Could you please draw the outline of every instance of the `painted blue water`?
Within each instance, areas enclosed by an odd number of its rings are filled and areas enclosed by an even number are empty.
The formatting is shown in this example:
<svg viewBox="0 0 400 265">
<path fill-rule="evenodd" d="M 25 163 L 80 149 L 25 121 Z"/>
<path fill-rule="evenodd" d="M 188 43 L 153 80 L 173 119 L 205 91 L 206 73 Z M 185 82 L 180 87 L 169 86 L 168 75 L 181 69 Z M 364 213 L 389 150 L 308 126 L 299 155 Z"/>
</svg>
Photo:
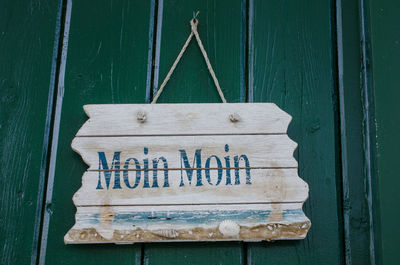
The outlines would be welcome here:
<svg viewBox="0 0 400 265">
<path fill-rule="evenodd" d="M 167 224 L 186 225 L 196 224 L 213 225 L 218 224 L 223 221 L 228 219 L 240 223 L 266 223 L 272 211 L 252 210 L 241 211 L 235 210 L 203 210 L 201 211 L 161 211 L 153 212 L 149 211 L 119 214 L 115 214 L 113 220 L 114 225 L 125 225 L 139 226 L 156 224 L 159 225 L 169 225 Z M 301 218 L 306 218 L 302 210 L 303 209 L 293 209 L 291 210 L 286 210 L 282 211 L 282 221 L 289 221 Z M 78 216 L 93 225 L 99 224 L 100 214 L 93 214 L 91 215 Z"/>
</svg>

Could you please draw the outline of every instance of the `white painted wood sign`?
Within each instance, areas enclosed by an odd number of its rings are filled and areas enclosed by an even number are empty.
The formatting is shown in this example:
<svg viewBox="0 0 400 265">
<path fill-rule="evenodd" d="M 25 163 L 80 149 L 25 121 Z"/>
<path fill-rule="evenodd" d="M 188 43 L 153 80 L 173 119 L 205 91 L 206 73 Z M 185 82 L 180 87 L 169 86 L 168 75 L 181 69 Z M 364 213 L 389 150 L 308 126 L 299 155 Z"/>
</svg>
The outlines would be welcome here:
<svg viewBox="0 0 400 265">
<path fill-rule="evenodd" d="M 303 213 L 302 206 L 308 195 L 308 186 L 297 174 L 298 165 L 292 154 L 298 145 L 287 136 L 287 129 L 292 117 L 271 103 L 226 103 L 222 104 L 167 104 L 89 105 L 83 107 L 89 118 L 78 132 L 72 143 L 72 148 L 80 154 L 89 167 L 82 177 L 82 186 L 72 198 L 77 208 L 75 224 L 64 237 L 65 243 L 124 243 L 166 241 L 212 241 L 235 240 L 252 241 L 290 239 L 303 239 L 311 226 L 310 220 Z"/>
</svg>

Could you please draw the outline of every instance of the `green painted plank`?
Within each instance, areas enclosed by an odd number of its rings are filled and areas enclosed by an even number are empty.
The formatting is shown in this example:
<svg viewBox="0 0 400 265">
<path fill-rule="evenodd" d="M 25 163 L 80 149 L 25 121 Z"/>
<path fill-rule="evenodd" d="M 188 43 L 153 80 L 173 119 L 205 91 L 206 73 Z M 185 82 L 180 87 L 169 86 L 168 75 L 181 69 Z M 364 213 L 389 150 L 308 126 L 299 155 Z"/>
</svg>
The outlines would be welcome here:
<svg viewBox="0 0 400 265">
<path fill-rule="evenodd" d="M 294 153 L 299 163 L 299 174 L 310 186 L 309 198 L 305 204 L 304 209 L 312 224 L 309 234 L 305 240 L 268 243 L 256 243 L 248 245 L 247 264 L 342 264 L 343 260 L 340 225 L 342 221 L 338 215 L 340 210 L 337 187 L 340 172 L 336 158 L 337 146 L 336 117 L 335 86 L 334 82 L 335 74 L 334 70 L 332 30 L 331 1 L 312 0 L 308 1 L 271 1 L 253 0 L 249 6 L 249 99 L 258 102 L 273 102 L 292 115 L 293 119 L 288 131 L 289 136 L 300 145 Z"/>
<path fill-rule="evenodd" d="M 153 29 L 151 22 L 151 1 L 102 1 L 73 1 L 70 18 L 69 13 L 72 1 L 68 1 L 66 15 L 66 30 L 70 20 L 69 39 L 64 38 L 64 45 L 68 44 L 68 49 L 65 73 L 65 83 L 62 82 L 63 74 L 63 61 L 60 68 L 60 81 L 57 101 L 57 105 L 63 107 L 56 110 L 53 141 L 59 146 L 53 145 L 50 167 L 55 166 L 55 172 L 50 171 L 45 220 L 43 232 L 43 244 L 48 248 L 42 250 L 41 256 L 45 256 L 45 264 L 97 264 L 139 264 L 141 260 L 141 245 L 64 245 L 63 240 L 64 234 L 74 225 L 75 207 L 72 202 L 72 196 L 80 187 L 83 174 L 87 167 L 81 157 L 71 149 L 71 142 L 78 130 L 87 119 L 82 108 L 83 104 L 106 103 L 145 103 L 149 47 L 149 29 Z M 49 227 L 45 226 L 49 219 Z M 56 124 L 59 116 L 60 123 Z M 57 155 L 55 160 L 55 150 Z"/>
<path fill-rule="evenodd" d="M 400 214 L 398 203 L 400 200 L 400 194 L 398 190 L 400 186 L 400 180 L 398 176 L 399 168 L 399 164 L 397 160 L 400 147 L 399 134 L 400 127 L 399 106 L 398 100 L 400 95 L 399 85 L 400 81 L 399 68 L 400 70 L 400 38 L 399 34 L 400 30 L 400 25 L 398 21 L 398 15 L 400 11 L 400 2 L 395 0 L 385 0 L 379 1 L 371 0 L 366 2 L 370 4 L 372 57 L 373 92 L 375 97 L 375 103 L 377 163 L 376 169 L 379 186 L 380 229 L 380 233 L 382 245 L 381 253 L 377 253 L 382 257 L 381 263 L 386 265 L 399 264 L 400 256 L 398 249 L 398 240 L 400 237 L 400 230 L 398 227 L 398 221 Z"/>
<path fill-rule="evenodd" d="M 0 154 L 0 166 L 1 170 L 0 185 L 0 247 L 0 264 L 35 264 L 36 260 L 43 198 L 51 115 L 57 53 L 57 45 L 60 23 L 61 6 L 60 1 L 13 1 L 0 1 Z"/>
<path fill-rule="evenodd" d="M 199 242 L 195 243 L 163 243 L 145 244 L 144 259 L 144 265 L 169 264 L 206 264 L 210 265 L 229 264 L 244 264 L 244 252 L 242 249 L 243 244 L 240 242 L 222 242 L 216 243 Z"/>
<path fill-rule="evenodd" d="M 240 0 L 230 1 L 197 1 L 171 0 L 165 1 L 159 0 L 158 5 L 158 25 L 156 60 L 156 69 L 154 83 L 156 88 L 163 80 L 190 33 L 190 20 L 194 11 L 200 11 L 198 18 L 199 22 L 198 31 L 225 96 L 228 102 L 240 102 L 244 97 L 244 92 L 243 57 L 244 39 L 242 11 L 246 8 Z M 213 82 L 197 44 L 193 39 L 160 97 L 158 102 L 169 103 L 188 103 L 221 102 Z M 228 243 L 178 243 L 156 244 L 145 244 L 144 253 L 145 264 L 243 264 L 243 244 L 238 242 Z"/>
<path fill-rule="evenodd" d="M 369 195 L 370 191 L 366 189 L 366 185 L 369 181 L 366 166 L 369 162 L 365 160 L 365 153 L 364 149 L 365 143 L 365 101 L 362 100 L 365 89 L 364 83 L 360 75 L 365 69 L 362 59 L 362 46 L 360 46 L 360 39 L 363 33 L 361 18 L 363 14 L 359 12 L 361 10 L 359 1 L 337 1 L 337 8 L 338 73 L 340 114 L 342 170 L 343 188 L 343 206 L 345 255 L 347 264 L 370 264 L 374 254 L 373 252 L 371 236 L 373 232 L 371 220 L 372 216 L 370 209 Z"/>
<path fill-rule="evenodd" d="M 241 55 L 243 42 L 241 29 L 242 17 L 241 10 L 242 6 L 241 0 L 229 1 L 222 1 L 210 0 L 206 1 L 160 0 L 158 6 L 158 28 L 157 43 L 160 52 L 156 52 L 156 68 L 154 86 L 158 88 L 172 65 L 191 31 L 190 22 L 193 16 L 193 12 L 200 11 L 198 19 L 199 20 L 198 31 L 213 68 L 228 102 L 240 102 L 241 88 L 241 77 Z M 221 102 L 214 84 L 197 43 L 193 38 L 181 60 L 164 89 L 158 101 L 160 103 L 194 103 Z"/>
</svg>

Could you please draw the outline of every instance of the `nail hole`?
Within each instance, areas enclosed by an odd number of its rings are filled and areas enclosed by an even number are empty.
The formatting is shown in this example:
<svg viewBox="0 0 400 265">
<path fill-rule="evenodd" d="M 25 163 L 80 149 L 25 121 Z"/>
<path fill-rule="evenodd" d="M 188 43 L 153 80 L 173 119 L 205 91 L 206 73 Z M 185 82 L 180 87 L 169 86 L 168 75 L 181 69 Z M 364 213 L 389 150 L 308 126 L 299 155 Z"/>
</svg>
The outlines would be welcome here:
<svg viewBox="0 0 400 265">
<path fill-rule="evenodd" d="M 146 114 L 142 111 L 138 111 L 137 114 L 137 120 L 142 123 L 146 121 Z"/>
<path fill-rule="evenodd" d="M 232 113 L 234 114 L 230 114 L 229 117 L 230 121 L 232 122 L 236 122 L 240 121 L 240 116 L 236 113 Z"/>
</svg>

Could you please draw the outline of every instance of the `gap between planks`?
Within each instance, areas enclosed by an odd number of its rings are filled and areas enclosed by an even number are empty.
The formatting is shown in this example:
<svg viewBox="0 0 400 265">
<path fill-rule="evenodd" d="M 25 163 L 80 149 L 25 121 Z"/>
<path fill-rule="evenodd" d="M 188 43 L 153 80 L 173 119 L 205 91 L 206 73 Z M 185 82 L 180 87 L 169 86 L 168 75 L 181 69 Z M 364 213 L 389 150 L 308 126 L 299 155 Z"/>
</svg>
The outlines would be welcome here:
<svg viewBox="0 0 400 265">
<path fill-rule="evenodd" d="M 182 170 L 220 170 L 247 169 L 296 169 L 299 167 L 232 167 L 228 168 L 189 168 L 191 169 L 183 168 L 166 168 L 168 169 L 160 168 L 139 169 L 95 169 L 97 170 L 92 169 L 88 169 L 87 171 L 94 172 L 103 172 L 108 171 L 106 172 L 113 171 L 161 171 Z"/>
<path fill-rule="evenodd" d="M 242 136 L 251 135 L 249 136 L 260 135 L 287 135 L 287 133 L 233 133 L 229 134 L 229 133 L 215 133 L 211 134 L 152 134 L 132 135 L 76 135 L 75 139 L 76 138 L 80 138 L 103 137 L 119 137 L 117 138 L 126 137 L 162 137 L 187 136 L 236 136 L 234 135 Z"/>
<path fill-rule="evenodd" d="M 204 206 L 208 206 L 229 205 L 233 205 L 231 206 L 240 205 L 270 205 L 297 204 L 302 204 L 305 202 L 303 201 L 293 201 L 277 202 L 271 201 L 273 202 L 243 202 L 227 203 L 221 202 L 223 203 L 188 203 L 170 204 L 172 203 L 166 204 L 125 204 L 95 205 L 97 204 L 89 205 L 83 205 L 75 204 L 76 207 L 132 207 L 153 206 Z"/>
</svg>

